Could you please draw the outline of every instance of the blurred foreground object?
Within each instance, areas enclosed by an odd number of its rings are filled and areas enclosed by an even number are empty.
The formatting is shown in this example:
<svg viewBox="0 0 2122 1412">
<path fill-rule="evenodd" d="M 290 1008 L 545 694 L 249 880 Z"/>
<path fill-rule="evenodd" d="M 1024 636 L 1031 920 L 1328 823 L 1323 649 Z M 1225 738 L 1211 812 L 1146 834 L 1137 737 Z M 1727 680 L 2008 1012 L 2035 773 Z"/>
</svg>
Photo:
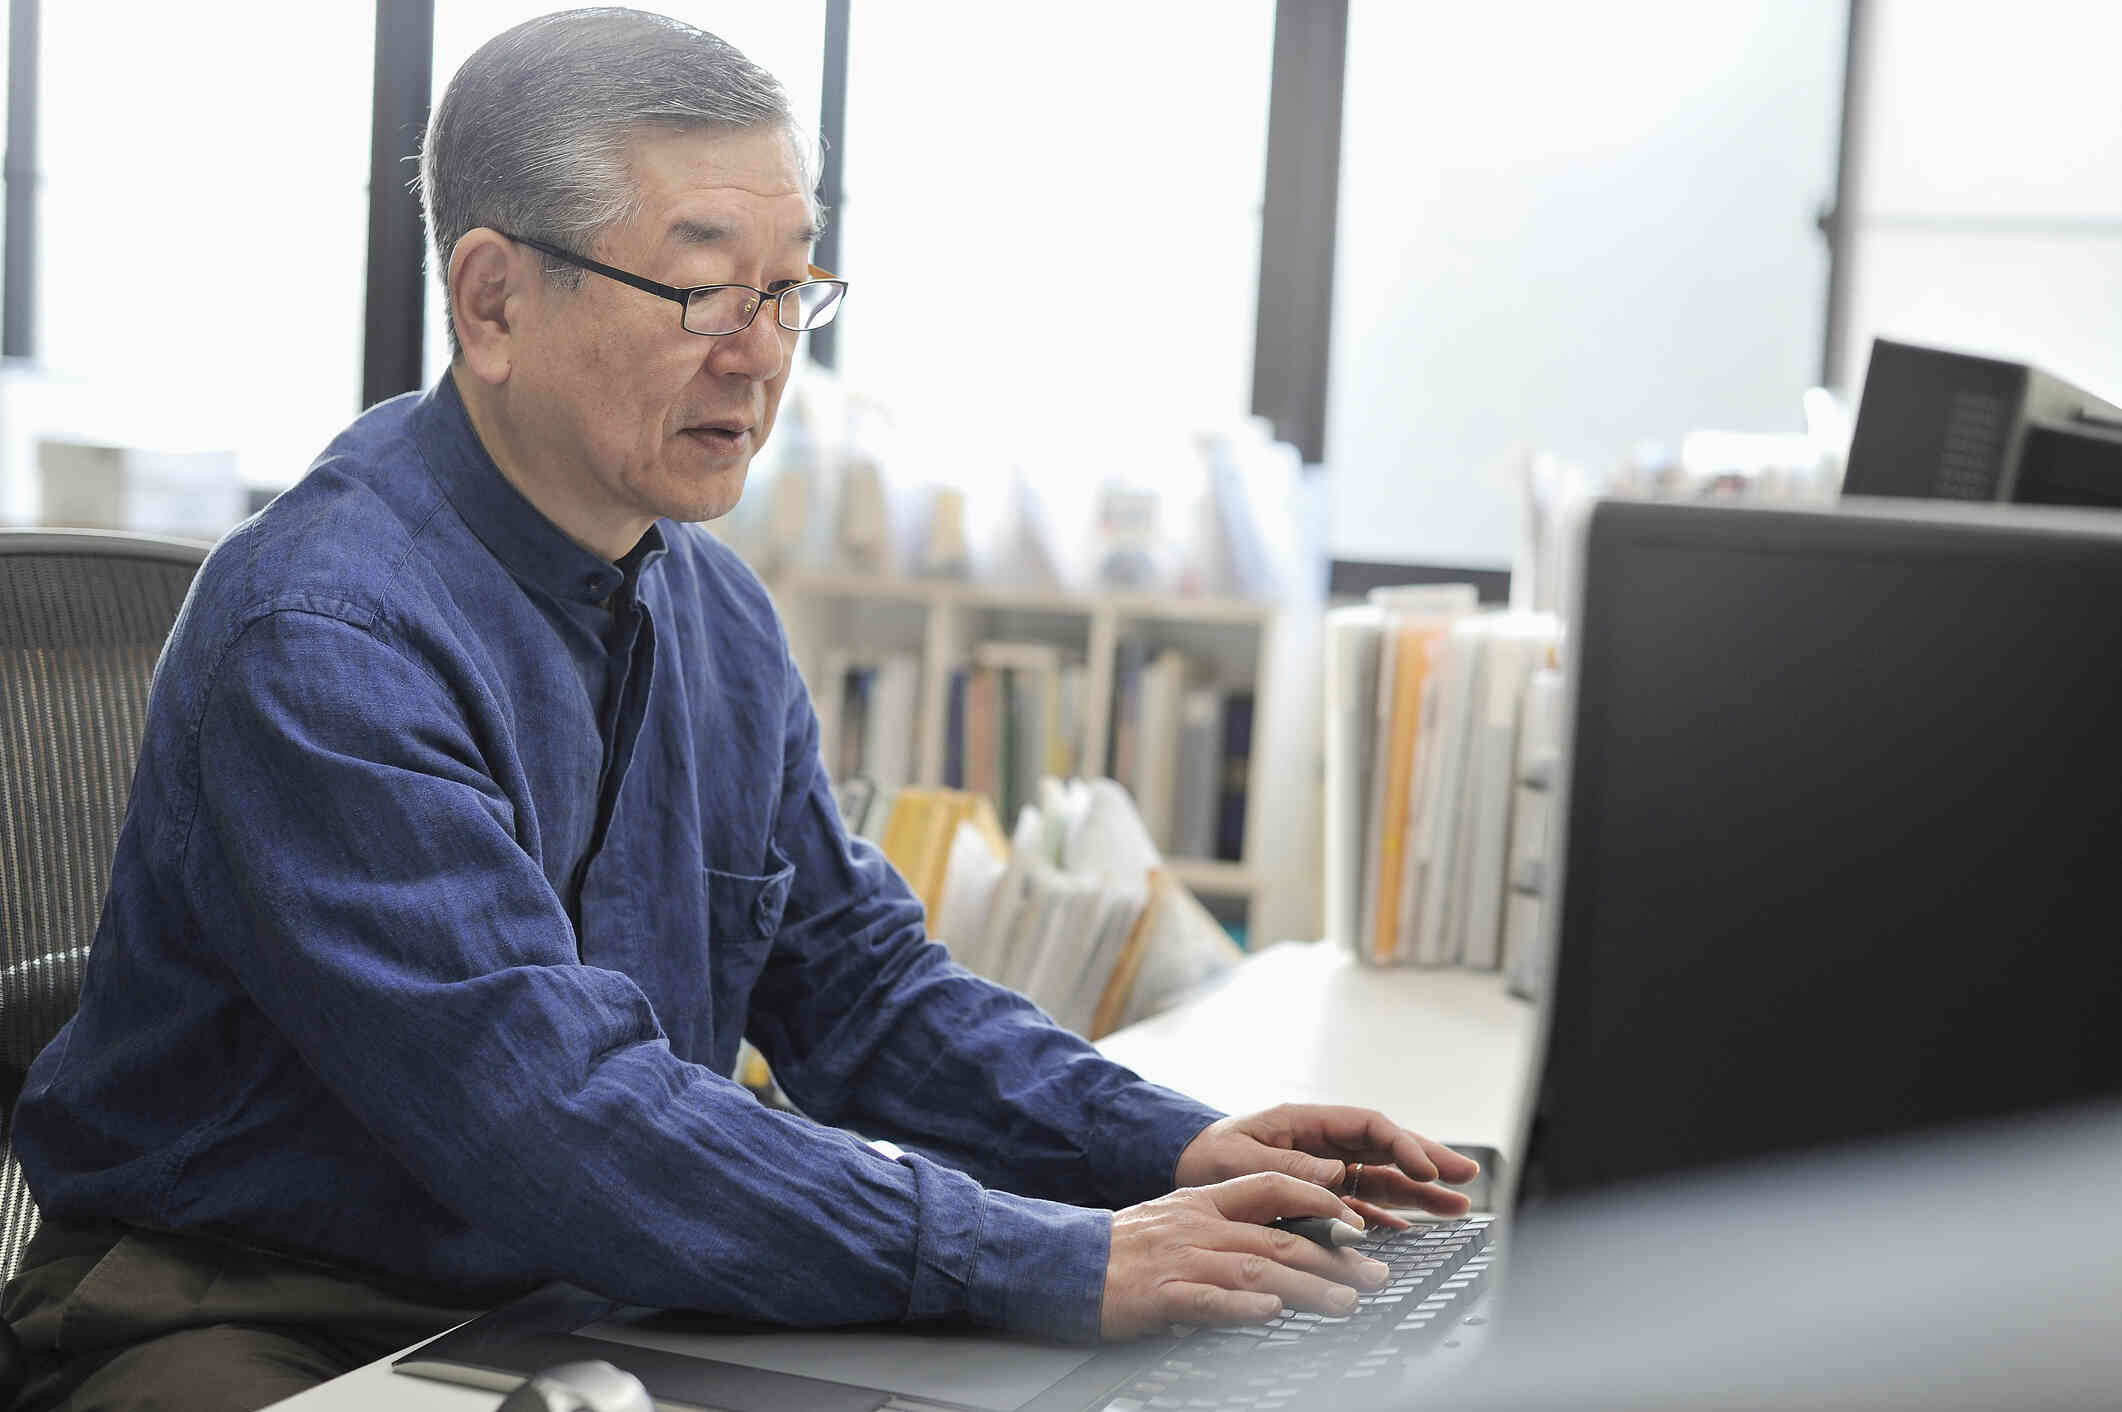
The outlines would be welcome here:
<svg viewBox="0 0 2122 1412">
<path fill-rule="evenodd" d="M 1518 1217 L 1493 1337 L 1466 1372 L 1435 1388 L 1429 1404 L 1457 1409 L 1668 1408 L 2114 1408 L 2122 1379 L 2122 1220 L 2113 1203 L 2114 1175 L 2122 1169 L 2122 1106 L 2112 1103 L 1767 1161 L 1550 1205 Z"/>
</svg>

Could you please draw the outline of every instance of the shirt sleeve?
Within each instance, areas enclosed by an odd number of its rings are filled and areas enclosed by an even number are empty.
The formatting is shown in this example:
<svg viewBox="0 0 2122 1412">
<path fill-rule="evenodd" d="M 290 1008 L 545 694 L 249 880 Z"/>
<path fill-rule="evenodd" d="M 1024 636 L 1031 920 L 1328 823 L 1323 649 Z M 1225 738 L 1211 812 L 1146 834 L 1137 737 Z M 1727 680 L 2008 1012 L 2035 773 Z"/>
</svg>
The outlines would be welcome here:
<svg viewBox="0 0 2122 1412">
<path fill-rule="evenodd" d="M 875 847 L 845 832 L 819 752 L 816 718 L 807 691 L 791 663 L 782 797 L 775 842 L 795 864 L 794 883 L 773 952 L 753 998 L 749 1034 L 773 1066 L 776 1079 L 806 1112 L 929 1153 L 995 1187 L 1067 1201 L 1123 1206 L 1169 1192 L 1181 1151 L 1221 1113 L 1136 1076 L 1053 1022 L 1024 997 L 969 973 L 926 937 L 921 904 Z"/>
<path fill-rule="evenodd" d="M 278 611 L 249 623 L 217 663 L 200 717 L 198 803 L 186 842 L 188 886 L 231 891 L 206 912 L 244 921 L 204 941 L 340 1102 L 442 1204 L 557 1277 L 632 1303 L 728 1312 L 801 1326 L 950 1316 L 1054 1337 L 1095 1338 L 1110 1216 L 992 1190 L 920 1157 L 889 1161 L 848 1134 L 763 1106 L 725 1077 L 674 1056 L 644 995 L 626 975 L 580 962 L 572 929 L 511 801 L 511 785 L 468 722 L 481 719 L 419 654 L 385 628 L 309 611 Z M 1043 1290 L 1017 1277 L 1028 1257 L 1051 1261 L 1058 1280 Z"/>
</svg>

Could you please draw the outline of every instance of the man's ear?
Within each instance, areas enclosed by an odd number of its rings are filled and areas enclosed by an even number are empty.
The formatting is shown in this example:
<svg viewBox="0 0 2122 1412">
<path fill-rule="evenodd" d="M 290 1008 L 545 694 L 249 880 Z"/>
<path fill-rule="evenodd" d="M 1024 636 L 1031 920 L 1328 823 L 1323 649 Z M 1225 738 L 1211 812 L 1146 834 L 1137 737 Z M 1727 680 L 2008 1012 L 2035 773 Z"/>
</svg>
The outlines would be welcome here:
<svg viewBox="0 0 2122 1412">
<path fill-rule="evenodd" d="M 526 277 L 537 277 L 514 243 L 494 230 L 479 226 L 461 236 L 452 252 L 448 280 L 450 314 L 456 331 L 461 361 L 471 374 L 487 384 L 506 382 L 512 366 L 512 316 L 519 312 Z"/>
</svg>

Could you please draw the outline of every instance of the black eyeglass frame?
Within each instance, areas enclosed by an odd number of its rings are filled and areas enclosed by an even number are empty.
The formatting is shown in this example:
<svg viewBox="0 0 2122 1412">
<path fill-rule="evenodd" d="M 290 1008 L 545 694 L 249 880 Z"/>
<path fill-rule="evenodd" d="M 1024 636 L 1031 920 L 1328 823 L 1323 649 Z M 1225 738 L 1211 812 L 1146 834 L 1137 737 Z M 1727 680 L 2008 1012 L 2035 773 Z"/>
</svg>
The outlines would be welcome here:
<svg viewBox="0 0 2122 1412">
<path fill-rule="evenodd" d="M 680 304 L 682 330 L 700 337 L 723 337 L 744 332 L 755 320 L 758 312 L 769 300 L 775 305 L 775 325 L 791 333 L 802 333 L 809 329 L 790 327 L 782 317 L 781 296 L 811 284 L 829 284 L 837 287 L 840 293 L 829 307 L 832 317 L 810 327 L 821 327 L 835 319 L 848 287 L 848 282 L 813 264 L 807 266 L 811 279 L 793 282 L 774 292 L 739 283 L 712 284 L 690 287 L 671 286 L 609 265 L 544 241 L 513 234 L 494 226 L 495 232 L 510 240 L 584 269 Z M 731 288 L 745 290 L 757 296 L 747 320 L 737 328 L 705 334 L 684 325 L 685 313 L 695 295 Z"/>
</svg>

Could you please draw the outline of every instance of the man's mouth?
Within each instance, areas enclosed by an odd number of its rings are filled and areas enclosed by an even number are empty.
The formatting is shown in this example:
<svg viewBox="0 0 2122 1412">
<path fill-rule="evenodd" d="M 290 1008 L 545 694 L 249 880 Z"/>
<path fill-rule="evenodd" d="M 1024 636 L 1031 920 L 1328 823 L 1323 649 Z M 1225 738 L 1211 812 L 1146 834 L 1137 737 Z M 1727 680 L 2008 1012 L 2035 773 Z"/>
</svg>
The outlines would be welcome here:
<svg viewBox="0 0 2122 1412">
<path fill-rule="evenodd" d="M 732 421 L 726 421 L 689 427 L 683 434 L 713 449 L 722 450 L 736 450 L 742 445 L 751 430 L 748 424 Z"/>
</svg>

